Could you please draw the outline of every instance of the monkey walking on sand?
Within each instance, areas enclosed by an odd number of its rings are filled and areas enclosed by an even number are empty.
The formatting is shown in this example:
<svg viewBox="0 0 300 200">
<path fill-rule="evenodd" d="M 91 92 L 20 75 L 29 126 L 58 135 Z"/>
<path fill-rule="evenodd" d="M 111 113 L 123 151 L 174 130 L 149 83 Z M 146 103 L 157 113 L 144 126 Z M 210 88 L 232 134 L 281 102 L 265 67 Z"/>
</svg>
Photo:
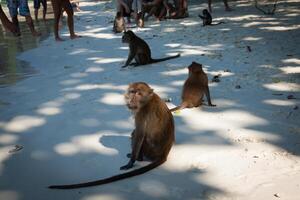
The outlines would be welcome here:
<svg viewBox="0 0 300 200">
<path fill-rule="evenodd" d="M 208 101 L 208 105 L 211 106 L 217 106 L 213 104 L 212 105 L 211 101 L 209 89 L 208 84 L 208 80 L 207 76 L 203 70 L 202 68 L 202 64 L 197 63 L 192 61 L 192 65 L 188 66 L 189 73 L 188 77 L 183 86 L 182 94 L 181 99 L 182 97 L 182 101 L 180 105 L 170 110 L 171 112 L 182 109 L 187 108 L 199 107 L 202 103 L 203 98 L 204 94 L 205 94 Z"/>
<path fill-rule="evenodd" d="M 205 8 L 202 12 L 202 15 L 199 14 L 198 16 L 202 19 L 203 23 L 203 26 L 212 25 L 218 25 L 226 22 L 221 22 L 223 21 L 216 23 L 212 23 L 212 17 L 208 10 L 206 9 Z"/>
<path fill-rule="evenodd" d="M 167 159 L 167 157 L 175 139 L 174 130 L 174 120 L 170 111 L 164 101 L 144 82 L 136 82 L 131 84 L 130 84 L 125 95 L 125 101 L 127 106 L 132 112 L 134 116 L 136 126 L 131 135 L 131 140 L 132 152 L 127 155 L 131 158 L 128 163 L 120 168 L 122 170 L 127 170 L 133 167 L 136 160 L 143 160 L 144 157 L 148 159 L 152 162 L 145 166 L 128 172 L 103 179 L 89 182 L 67 185 L 58 185 L 48 186 L 52 189 L 72 189 L 100 185 L 109 183 L 142 174 L 155 168 L 164 163 Z"/>
<path fill-rule="evenodd" d="M 151 51 L 149 45 L 142 39 L 136 35 L 130 30 L 127 31 L 123 33 L 125 34 L 122 36 L 122 42 L 124 43 L 128 43 L 129 45 L 129 53 L 128 58 L 125 64 L 122 68 L 127 67 L 134 58 L 136 62 L 131 64 L 132 65 L 135 66 L 144 65 L 163 61 L 179 57 L 181 55 L 179 54 L 178 54 L 174 56 L 167 57 L 159 59 L 153 59 L 151 56 Z"/>
</svg>

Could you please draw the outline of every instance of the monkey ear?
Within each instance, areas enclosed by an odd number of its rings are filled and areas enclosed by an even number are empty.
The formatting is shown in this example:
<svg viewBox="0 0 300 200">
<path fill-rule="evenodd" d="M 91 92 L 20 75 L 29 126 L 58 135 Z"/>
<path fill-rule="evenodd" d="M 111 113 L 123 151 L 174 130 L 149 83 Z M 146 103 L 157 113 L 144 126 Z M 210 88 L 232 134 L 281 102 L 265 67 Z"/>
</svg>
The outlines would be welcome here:
<svg viewBox="0 0 300 200">
<path fill-rule="evenodd" d="M 154 89 L 151 88 L 149 91 L 149 95 L 151 95 L 151 97 L 154 93 Z"/>
</svg>

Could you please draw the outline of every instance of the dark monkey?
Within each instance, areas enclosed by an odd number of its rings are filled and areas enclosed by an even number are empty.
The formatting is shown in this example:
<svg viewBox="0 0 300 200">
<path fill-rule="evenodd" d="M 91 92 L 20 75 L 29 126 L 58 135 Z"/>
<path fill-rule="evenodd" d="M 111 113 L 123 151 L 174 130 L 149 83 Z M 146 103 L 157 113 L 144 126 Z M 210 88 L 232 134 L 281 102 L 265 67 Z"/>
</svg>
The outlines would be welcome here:
<svg viewBox="0 0 300 200">
<path fill-rule="evenodd" d="M 192 63 L 189 67 L 188 65 L 189 74 L 188 79 L 185 81 L 182 92 L 182 101 L 180 105 L 170 110 L 172 112 L 180 109 L 197 107 L 201 105 L 202 103 L 203 98 L 204 94 L 205 94 L 208 101 L 208 105 L 211 106 L 216 106 L 211 103 L 211 101 L 210 94 L 208 84 L 208 80 L 207 76 L 203 70 L 202 69 L 202 64 L 196 63 L 197 62 L 192 62 Z"/>
<path fill-rule="evenodd" d="M 212 17 L 208 10 L 206 9 L 205 8 L 202 12 L 203 16 L 199 14 L 198 16 L 203 20 L 203 26 L 210 25 L 211 25 L 212 21 Z"/>
<path fill-rule="evenodd" d="M 157 167 L 165 162 L 175 139 L 174 132 L 174 122 L 172 114 L 166 105 L 156 93 L 144 82 L 137 82 L 129 85 L 126 94 L 124 95 L 127 106 L 133 113 L 135 120 L 135 128 L 132 133 L 131 138 L 132 153 L 127 155 L 131 158 L 128 163 L 119 169 L 126 170 L 132 168 L 136 160 L 143 160 L 143 158 L 150 159 L 151 163 L 143 167 L 121 174 L 116 175 L 105 179 L 83 183 L 68 185 L 60 185 L 50 186 L 51 189 L 70 189 L 100 185 L 120 180 L 145 173 L 146 172 Z"/>
<path fill-rule="evenodd" d="M 151 56 L 151 51 L 147 43 L 142 39 L 129 30 L 129 31 L 124 32 L 124 34 L 122 38 L 122 42 L 124 43 L 128 43 L 129 45 L 129 53 L 128 58 L 125 64 L 125 65 L 121 67 L 123 68 L 129 65 L 134 58 L 136 62 L 137 63 L 132 64 L 130 64 L 136 66 L 149 64 L 167 60 L 179 57 L 181 55 L 179 54 L 178 54 L 174 56 L 167 57 L 159 59 L 153 59 Z"/>
<path fill-rule="evenodd" d="M 121 12 L 117 12 L 114 20 L 113 31 L 113 32 L 118 33 L 125 31 L 125 22 L 124 17 L 123 17 Z"/>
<path fill-rule="evenodd" d="M 215 23 L 213 24 L 212 21 L 212 17 L 208 10 L 206 9 L 205 8 L 202 12 L 203 16 L 199 14 L 198 16 L 203 20 L 203 26 L 209 25 L 217 25 L 225 22 L 221 22 Z"/>
</svg>

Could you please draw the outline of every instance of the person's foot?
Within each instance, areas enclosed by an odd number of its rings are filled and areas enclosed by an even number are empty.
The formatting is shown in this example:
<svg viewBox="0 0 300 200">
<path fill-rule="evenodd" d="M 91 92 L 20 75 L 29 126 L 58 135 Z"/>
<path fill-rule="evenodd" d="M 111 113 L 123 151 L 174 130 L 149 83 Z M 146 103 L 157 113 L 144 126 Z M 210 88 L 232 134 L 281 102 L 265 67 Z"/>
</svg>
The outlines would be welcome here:
<svg viewBox="0 0 300 200">
<path fill-rule="evenodd" d="M 229 12 L 234 10 L 229 7 L 225 7 L 225 11 L 228 11 Z"/>
<path fill-rule="evenodd" d="M 37 37 L 41 36 L 41 33 L 40 33 L 36 31 L 35 31 L 31 33 L 33 34 L 32 35 L 35 37 Z"/>
<path fill-rule="evenodd" d="M 13 32 L 13 34 L 16 38 L 17 37 L 21 36 L 21 33 L 19 32 Z"/>
<path fill-rule="evenodd" d="M 63 38 L 57 37 L 55 38 L 56 42 L 63 42 L 65 40 L 61 39 Z"/>
<path fill-rule="evenodd" d="M 209 13 L 212 13 L 212 9 L 209 5 L 208 9 Z M 226 8 L 225 7 L 225 9 L 226 9 Z"/>
<path fill-rule="evenodd" d="M 9 25 L 8 23 L 5 27 L 5 29 L 9 31 L 15 35 L 16 36 L 20 36 L 21 34 L 19 29 L 11 23 Z"/>
<path fill-rule="evenodd" d="M 73 40 L 74 39 L 81 38 L 82 36 L 74 34 L 69 37 Z"/>
</svg>

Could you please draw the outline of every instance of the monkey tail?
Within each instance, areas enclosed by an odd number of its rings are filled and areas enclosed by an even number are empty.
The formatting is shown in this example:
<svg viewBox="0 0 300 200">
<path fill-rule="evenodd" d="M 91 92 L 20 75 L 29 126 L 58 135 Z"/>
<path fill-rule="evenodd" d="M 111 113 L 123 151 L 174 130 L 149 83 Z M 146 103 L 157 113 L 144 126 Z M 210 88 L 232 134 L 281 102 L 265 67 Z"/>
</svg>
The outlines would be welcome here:
<svg viewBox="0 0 300 200">
<path fill-rule="evenodd" d="M 48 188 L 53 189 L 73 189 L 85 187 L 95 186 L 109 183 L 124 179 L 135 176 L 143 174 L 157 167 L 162 164 L 166 161 L 166 159 L 162 159 L 162 160 L 155 161 L 141 168 L 136 169 L 125 173 L 116 175 L 111 177 L 99 180 L 82 183 L 77 184 L 63 185 L 53 185 L 48 187 Z"/>
<path fill-rule="evenodd" d="M 172 112 L 186 108 L 186 105 L 184 103 L 180 105 L 169 110 Z"/>
<path fill-rule="evenodd" d="M 181 54 L 176 54 L 178 55 L 163 58 L 159 59 L 152 59 L 151 57 L 151 63 L 154 63 L 164 61 L 171 59 L 173 59 L 181 56 L 179 55 Z"/>
<path fill-rule="evenodd" d="M 226 22 L 220 21 L 215 23 L 209 24 L 212 26 L 213 26 L 225 23 Z"/>
</svg>

